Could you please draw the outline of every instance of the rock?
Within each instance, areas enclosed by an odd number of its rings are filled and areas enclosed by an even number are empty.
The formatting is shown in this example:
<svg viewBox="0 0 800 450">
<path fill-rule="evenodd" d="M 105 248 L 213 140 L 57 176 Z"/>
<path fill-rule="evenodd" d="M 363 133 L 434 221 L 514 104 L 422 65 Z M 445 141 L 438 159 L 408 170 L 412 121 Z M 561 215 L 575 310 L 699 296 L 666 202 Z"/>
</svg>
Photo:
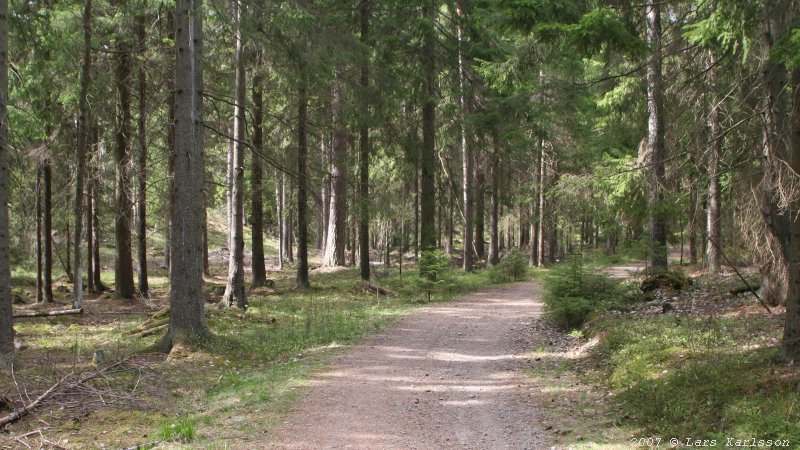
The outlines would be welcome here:
<svg viewBox="0 0 800 450">
<path fill-rule="evenodd" d="M 96 352 L 95 350 L 92 360 L 93 364 L 97 366 L 102 364 L 106 361 L 105 355 L 103 350 L 97 350 Z"/>
</svg>

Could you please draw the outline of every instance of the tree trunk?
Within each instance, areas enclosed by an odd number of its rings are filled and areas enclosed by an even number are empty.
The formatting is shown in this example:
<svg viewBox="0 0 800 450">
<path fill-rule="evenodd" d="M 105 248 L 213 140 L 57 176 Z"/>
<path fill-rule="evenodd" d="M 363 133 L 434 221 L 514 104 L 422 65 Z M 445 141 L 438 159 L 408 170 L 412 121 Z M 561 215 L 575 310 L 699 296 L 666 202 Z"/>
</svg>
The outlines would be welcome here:
<svg viewBox="0 0 800 450">
<path fill-rule="evenodd" d="M 7 136 L 8 132 L 8 61 L 7 57 L 8 45 L 8 24 L 7 20 L 8 8 L 7 0 L 0 0 L 0 355 L 11 353 L 14 349 L 14 332 L 12 320 L 12 303 L 10 259 L 9 212 L 8 206 L 9 192 L 9 169 L 7 160 L 8 148 Z"/>
<path fill-rule="evenodd" d="M 231 205 L 232 225 L 229 229 L 229 241 L 231 245 L 229 249 L 228 270 L 226 289 L 222 299 L 222 305 L 231 307 L 248 308 L 245 290 L 244 265 L 244 177 L 245 155 L 245 117 L 246 85 L 244 61 L 244 47 L 242 35 L 242 4 L 236 3 L 236 42 L 235 65 L 235 101 L 233 131 L 234 143 L 232 163 Z"/>
<path fill-rule="evenodd" d="M 692 179 L 688 179 L 689 189 L 689 252 L 690 264 L 695 265 L 698 263 L 697 253 L 698 255 L 697 242 L 697 227 L 698 215 L 697 211 L 698 205 L 697 198 L 698 196 L 696 184 Z M 692 165 L 694 165 L 694 159 L 692 154 Z"/>
<path fill-rule="evenodd" d="M 75 273 L 73 280 L 73 308 L 81 308 L 83 300 L 82 259 L 81 247 L 83 220 L 84 183 L 85 173 L 85 160 L 89 144 L 89 105 L 88 101 L 91 69 L 91 0 L 84 0 L 83 21 L 83 28 L 84 42 L 79 103 L 78 132 L 78 144 L 76 148 L 76 185 L 74 203 L 74 229 L 73 248 Z"/>
<path fill-rule="evenodd" d="M 137 170 L 138 192 L 136 213 L 137 235 L 138 283 L 140 295 L 145 298 L 150 298 L 147 264 L 147 230 L 146 221 L 147 215 L 146 211 L 147 199 L 146 193 L 147 183 L 147 148 L 146 125 L 146 84 L 145 57 L 139 62 L 138 81 L 138 147 Z M 145 15 L 140 15 L 137 19 L 137 26 L 138 50 L 144 56 L 146 46 Z"/>
<path fill-rule="evenodd" d="M 297 187 L 297 213 L 298 245 L 297 285 L 301 288 L 310 288 L 308 257 L 307 195 L 308 189 L 307 156 L 308 151 L 307 144 L 308 106 L 308 90 L 307 69 L 301 60 L 299 69 L 298 88 L 298 136 L 297 169 L 298 176 Z"/>
<path fill-rule="evenodd" d="M 121 41 L 117 49 L 116 90 L 118 95 L 116 133 L 114 153 L 116 176 L 115 190 L 116 208 L 115 233 L 115 249 L 116 253 L 115 268 L 115 276 L 116 296 L 120 298 L 132 299 L 135 293 L 131 244 L 131 226 L 133 218 L 133 205 L 131 193 L 131 156 L 129 140 L 131 133 L 131 114 L 130 110 L 131 96 L 129 83 L 131 75 L 130 45 L 125 41 Z"/>
<path fill-rule="evenodd" d="M 43 299 L 42 270 L 42 204 L 41 206 L 42 195 L 41 190 L 42 186 L 42 169 L 41 164 L 37 162 L 36 169 L 35 199 L 36 245 L 36 303 L 41 303 Z"/>
<path fill-rule="evenodd" d="M 89 192 L 89 197 L 91 208 L 87 210 L 87 215 L 91 215 L 91 227 L 87 229 L 87 234 L 91 234 L 91 247 L 89 250 L 92 254 L 91 260 L 94 266 L 90 274 L 94 277 L 93 286 L 96 292 L 103 292 L 107 290 L 101 279 L 100 239 L 99 200 L 100 196 L 99 189 L 99 176 L 97 163 L 92 168 L 90 175 Z M 92 122 L 92 148 L 96 155 L 100 154 L 99 128 L 96 116 Z"/>
<path fill-rule="evenodd" d="M 169 335 L 165 342 L 169 346 L 178 340 L 191 339 L 208 333 L 204 316 L 204 299 L 201 261 L 204 169 L 203 132 L 202 23 L 202 0 L 176 0 L 176 41 L 175 92 L 176 103 L 175 118 L 175 146 L 170 157 L 174 160 L 174 181 L 170 198 L 173 236 L 182 236 L 172 241 L 172 263 L 170 267 L 170 318 Z"/>
<path fill-rule="evenodd" d="M 647 88 L 648 120 L 648 137 L 647 144 L 650 157 L 650 167 L 648 175 L 648 193 L 650 240 L 650 264 L 653 269 L 667 269 L 668 265 L 667 256 L 667 231 L 664 211 L 665 159 L 664 130 L 663 121 L 662 88 L 661 23 L 660 4 L 654 4 L 645 5 L 647 24 L 647 41 L 651 48 L 647 58 Z"/>
<path fill-rule="evenodd" d="M 709 241 L 707 249 L 708 274 L 718 274 L 720 270 L 721 226 L 721 216 L 720 205 L 721 201 L 719 165 L 722 155 L 724 138 L 720 124 L 721 99 L 714 94 L 712 101 L 709 123 L 711 138 L 711 145 L 708 158 L 708 174 L 709 178 L 707 212 L 707 237 Z M 714 51 L 709 51 L 709 78 L 712 84 L 712 92 L 716 93 L 716 68 L 717 60 Z"/>
<path fill-rule="evenodd" d="M 485 258 L 485 244 L 484 240 L 485 230 L 485 198 L 485 176 L 483 170 L 478 170 L 476 174 L 475 207 L 475 229 L 474 246 L 476 257 L 479 262 Z"/>
<path fill-rule="evenodd" d="M 43 207 L 43 248 L 44 252 L 43 261 L 43 301 L 46 303 L 52 303 L 54 299 L 52 283 L 53 279 L 52 272 L 53 265 L 52 230 L 52 166 L 49 158 L 44 162 L 43 173 L 44 190 Z"/>
<path fill-rule="evenodd" d="M 423 74 L 423 105 L 422 109 L 423 141 L 420 154 L 421 170 L 421 179 L 420 246 L 423 251 L 432 251 L 436 245 L 435 212 L 436 208 L 434 187 L 435 165 L 435 119 L 436 97 L 435 32 L 436 9 L 434 0 L 426 0 L 424 8 L 424 14 L 427 22 L 423 27 L 423 40 L 421 53 Z M 419 275 L 428 276 L 426 268 L 421 266 Z"/>
<path fill-rule="evenodd" d="M 464 65 L 464 23 L 466 19 L 463 6 L 462 0 L 456 0 L 458 53 L 458 64 L 459 86 L 461 148 L 462 158 L 462 181 L 464 226 L 463 233 L 463 267 L 466 272 L 473 272 L 474 239 L 473 226 L 473 158 L 470 146 L 468 142 L 467 117 L 468 113 L 468 105 L 466 87 L 467 82 Z"/>
<path fill-rule="evenodd" d="M 489 256 L 489 265 L 493 266 L 498 264 L 500 260 L 499 253 L 499 176 L 500 178 L 499 167 L 498 144 L 495 138 L 495 148 L 492 154 L 491 169 L 491 182 L 492 184 L 490 198 L 490 233 Z"/>
<path fill-rule="evenodd" d="M 547 175 L 546 166 L 547 168 L 545 148 L 540 140 L 540 149 L 537 182 L 538 180 L 537 199 L 537 208 L 538 212 L 537 225 L 537 241 L 538 245 L 536 266 L 543 267 L 545 263 L 546 236 L 545 209 L 546 205 L 544 192 Z"/>
<path fill-rule="evenodd" d="M 320 220 L 321 224 L 318 228 L 317 246 L 324 256 L 326 243 L 328 239 L 328 229 L 330 225 L 331 185 L 331 178 L 330 174 L 324 174 L 322 182 L 321 203 Z M 330 151 L 325 139 L 327 133 L 323 133 L 319 140 L 320 152 L 324 170 L 330 171 L 331 161 Z"/>
<path fill-rule="evenodd" d="M 284 253 L 285 248 L 284 241 L 284 195 L 283 193 L 284 189 L 283 174 L 276 169 L 275 174 L 275 185 L 276 207 L 276 217 L 278 237 L 278 269 L 283 271 L 283 263 L 285 258 Z"/>
<path fill-rule="evenodd" d="M 795 214 L 791 224 L 790 247 L 788 252 L 790 256 L 789 263 L 789 271 L 790 277 L 789 290 L 786 301 L 786 309 L 784 329 L 782 344 L 782 352 L 785 358 L 795 362 L 800 361 L 800 221 Z M 792 94 L 792 108 L 790 141 L 791 149 L 791 165 L 794 172 L 800 171 L 800 68 L 794 67 L 791 74 Z M 798 205 L 794 205 L 796 211 Z"/>
<path fill-rule="evenodd" d="M 87 291 L 90 293 L 95 293 L 98 291 L 95 285 L 94 262 L 94 238 L 93 231 L 95 226 L 93 213 L 94 207 L 94 202 L 93 198 L 94 192 L 94 178 L 95 176 L 93 168 L 87 167 L 86 200 L 85 209 L 86 207 L 86 257 L 87 279 Z"/>
<path fill-rule="evenodd" d="M 252 128 L 254 149 L 251 166 L 251 193 L 252 227 L 251 251 L 252 255 L 252 287 L 263 286 L 267 280 L 265 265 L 264 245 L 263 236 L 264 232 L 263 221 L 263 176 L 264 172 L 261 157 L 263 153 L 263 76 L 257 71 L 253 79 L 252 97 L 253 101 L 253 123 Z"/>
<path fill-rule="evenodd" d="M 344 114 L 344 95 L 342 91 L 345 81 L 342 69 L 337 69 L 332 88 L 332 116 L 333 136 L 331 158 L 331 180 L 330 215 L 328 223 L 327 238 L 322 264 L 324 266 L 345 266 L 345 253 L 347 218 L 347 186 L 348 138 Z"/>
<path fill-rule="evenodd" d="M 369 144 L 369 109 L 370 105 L 368 92 L 370 83 L 369 60 L 365 58 L 361 66 L 360 83 L 362 104 L 359 131 L 359 218 L 358 233 L 360 278 L 369 281 L 370 277 L 369 238 L 369 208 L 370 204 L 369 193 L 369 159 L 370 155 Z M 365 46 L 369 44 L 369 26 L 370 0 L 360 0 L 360 42 Z"/>
</svg>

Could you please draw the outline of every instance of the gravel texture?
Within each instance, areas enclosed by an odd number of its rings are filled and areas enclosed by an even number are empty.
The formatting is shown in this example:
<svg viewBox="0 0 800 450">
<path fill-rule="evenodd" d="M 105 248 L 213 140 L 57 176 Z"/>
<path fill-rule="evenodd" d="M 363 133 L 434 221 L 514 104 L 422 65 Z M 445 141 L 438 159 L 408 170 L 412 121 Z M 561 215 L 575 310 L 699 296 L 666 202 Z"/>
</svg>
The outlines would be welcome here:
<svg viewBox="0 0 800 450">
<path fill-rule="evenodd" d="M 334 360 L 328 370 L 314 377 L 310 387 L 297 403 L 286 421 L 275 430 L 270 448 L 304 449 L 331 448 L 371 449 L 406 448 L 538 449 L 546 447 L 536 405 L 528 394 L 535 386 L 523 371 L 531 364 L 531 324 L 541 313 L 540 289 L 534 281 L 503 286 L 466 296 L 459 300 L 417 310 Z"/>
</svg>

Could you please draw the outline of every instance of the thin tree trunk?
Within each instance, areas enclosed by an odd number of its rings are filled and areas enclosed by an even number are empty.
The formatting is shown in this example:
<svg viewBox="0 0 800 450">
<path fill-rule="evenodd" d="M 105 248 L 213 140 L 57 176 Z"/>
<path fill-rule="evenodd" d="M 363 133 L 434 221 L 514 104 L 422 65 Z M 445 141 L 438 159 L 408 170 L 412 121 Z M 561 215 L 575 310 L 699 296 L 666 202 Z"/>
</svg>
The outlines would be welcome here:
<svg viewBox="0 0 800 450">
<path fill-rule="evenodd" d="M 298 245 L 297 286 L 304 288 L 310 288 L 308 256 L 307 194 L 308 190 L 307 155 L 308 151 L 307 143 L 308 107 L 308 90 L 307 69 L 304 62 L 300 62 L 298 88 L 298 136 L 297 169 L 298 174 L 297 189 L 297 209 Z"/>
<path fill-rule="evenodd" d="M 94 227 L 94 202 L 93 198 L 94 194 L 94 182 L 95 174 L 93 168 L 87 168 L 86 199 L 86 222 L 86 257 L 87 279 L 87 292 L 92 293 L 98 292 L 95 285 L 94 262 L 94 237 L 93 233 Z"/>
<path fill-rule="evenodd" d="M 252 95 L 253 101 L 253 145 L 254 149 L 251 168 L 252 239 L 251 243 L 252 263 L 252 283 L 253 287 L 263 286 L 267 279 L 265 265 L 263 234 L 263 176 L 264 172 L 260 154 L 263 154 L 263 76 L 257 71 L 253 79 Z"/>
<path fill-rule="evenodd" d="M 369 61 L 365 58 L 361 68 L 360 81 L 362 104 L 359 131 L 359 222 L 358 226 L 359 260 L 360 276 L 362 280 L 370 280 L 369 236 L 369 208 L 370 204 L 369 191 L 369 167 L 370 163 L 369 122 L 369 110 L 370 104 L 368 91 L 370 83 Z M 369 17 L 371 4 L 371 0 L 360 0 L 360 40 L 363 45 L 369 45 Z"/>
<path fill-rule="evenodd" d="M 475 208 L 475 232 L 474 243 L 475 253 L 479 263 L 485 258 L 485 244 L 484 240 L 485 230 L 485 194 L 485 176 L 483 170 L 478 170 L 476 174 Z"/>
<path fill-rule="evenodd" d="M 489 265 L 493 266 L 498 264 L 500 260 L 499 253 L 499 205 L 500 201 L 499 194 L 499 182 L 500 172 L 498 151 L 499 151 L 498 145 L 495 138 L 495 148 L 492 154 L 491 169 L 491 181 L 492 185 L 490 199 L 490 234 L 489 257 Z"/>
<path fill-rule="evenodd" d="M 538 212 L 537 227 L 537 241 L 538 245 L 536 266 L 540 267 L 544 266 L 545 262 L 546 236 L 545 211 L 546 204 L 544 192 L 547 175 L 546 170 L 546 155 L 543 143 L 540 140 L 539 169 L 538 178 L 537 201 L 538 205 L 537 208 Z"/>
<path fill-rule="evenodd" d="M 43 169 L 44 193 L 43 204 L 44 208 L 43 213 L 43 248 L 44 252 L 43 269 L 43 301 L 46 303 L 52 303 L 54 299 L 53 294 L 53 280 L 52 271 L 53 267 L 52 214 L 52 167 L 50 159 L 45 160 Z"/>
<path fill-rule="evenodd" d="M 182 236 L 172 241 L 172 263 L 170 267 L 170 319 L 169 334 L 165 343 L 169 346 L 176 341 L 194 338 L 208 333 L 204 316 L 204 301 L 201 258 L 202 246 L 202 225 L 203 205 L 202 194 L 204 182 L 203 122 L 202 33 L 202 0 L 176 0 L 176 41 L 175 92 L 176 101 L 175 142 L 171 157 L 174 161 L 174 181 L 170 199 L 173 236 Z"/>
<path fill-rule="evenodd" d="M 326 249 L 326 243 L 328 239 L 328 230 L 330 225 L 331 183 L 331 178 L 330 174 L 325 174 L 322 179 L 321 200 L 321 209 L 319 213 L 320 219 L 317 221 L 321 224 L 318 226 L 317 247 L 324 256 Z M 326 133 L 323 133 L 319 140 L 320 153 L 324 170 L 329 171 L 331 165 L 329 148 L 326 144 Z"/>
<path fill-rule="evenodd" d="M 83 21 L 83 33 L 84 37 L 83 60 L 81 76 L 81 85 L 79 101 L 78 134 L 78 144 L 76 148 L 76 185 L 74 203 L 74 235 L 73 242 L 74 248 L 73 252 L 74 256 L 75 275 L 73 279 L 73 308 L 82 308 L 83 293 L 81 242 L 82 238 L 85 165 L 85 161 L 89 139 L 89 105 L 88 101 L 91 65 L 91 0 L 84 0 Z"/>
<path fill-rule="evenodd" d="M 12 301 L 10 263 L 10 249 L 8 195 L 9 166 L 7 161 L 8 145 L 7 137 L 8 131 L 8 112 L 7 108 L 8 88 L 8 24 L 7 19 L 8 9 L 7 0 L 0 0 L 0 356 L 14 351 L 14 332 L 12 320 Z"/>
<path fill-rule="evenodd" d="M 460 121 L 462 164 L 462 182 L 464 223 L 463 236 L 463 267 L 466 272 L 472 272 L 474 251 L 473 241 L 474 237 L 473 228 L 473 157 L 468 141 L 467 119 L 468 107 L 466 88 L 467 81 L 464 66 L 464 23 L 466 19 L 462 0 L 456 0 L 458 53 L 459 97 L 460 107 Z"/>
<path fill-rule="evenodd" d="M 650 262 L 653 269 L 667 269 L 668 265 L 667 256 L 667 224 L 662 210 L 664 202 L 665 168 L 665 155 L 663 109 L 663 102 L 661 42 L 661 23 L 660 4 L 654 3 L 645 6 L 647 22 L 647 41 L 652 48 L 647 58 L 648 139 L 647 143 L 650 162 L 648 194 L 650 237 Z"/>
<path fill-rule="evenodd" d="M 147 264 L 147 230 L 146 221 L 147 215 L 146 211 L 147 199 L 146 191 L 147 185 L 147 161 L 146 112 L 146 75 L 144 58 L 141 59 L 138 74 L 138 147 L 137 170 L 138 192 L 136 214 L 137 236 L 138 282 L 140 295 L 145 298 L 150 298 Z M 140 15 L 137 20 L 138 51 L 144 55 L 146 46 L 145 15 Z"/>
<path fill-rule="evenodd" d="M 235 66 L 235 101 L 233 131 L 234 141 L 234 148 L 232 161 L 231 208 L 232 225 L 229 229 L 229 241 L 231 245 L 229 251 L 227 285 L 222 300 L 222 304 L 231 307 L 235 306 L 244 309 L 248 307 L 245 289 L 244 268 L 244 210 L 245 120 L 246 85 L 244 61 L 244 47 L 242 35 L 242 3 L 236 3 L 236 43 Z"/>
<path fill-rule="evenodd" d="M 332 87 L 332 115 L 333 137 L 331 157 L 331 187 L 329 224 L 327 232 L 327 239 L 322 264 L 324 266 L 345 266 L 345 253 L 347 218 L 347 160 L 348 138 L 344 114 L 344 95 L 342 91 L 344 83 L 344 72 L 337 68 Z"/>
<path fill-rule="evenodd" d="M 93 286 L 96 292 L 103 292 L 107 290 L 101 279 L 100 239 L 99 200 L 100 196 L 99 189 L 99 169 L 98 164 L 94 164 L 90 173 L 89 194 L 89 199 L 91 202 L 91 208 L 87 210 L 87 215 L 91 215 L 91 227 L 87 228 L 87 234 L 91 234 L 91 248 L 88 249 L 92 254 L 91 262 L 94 266 L 90 274 L 94 277 Z M 92 122 L 92 148 L 96 156 L 100 154 L 100 147 L 99 128 L 96 116 Z"/>
<path fill-rule="evenodd" d="M 276 217 L 278 236 L 278 248 L 279 252 L 278 257 L 278 269 L 283 271 L 284 253 L 285 248 L 284 239 L 284 197 L 283 192 L 284 188 L 283 183 L 283 176 L 276 168 L 275 175 L 275 180 L 276 212 Z"/>
<path fill-rule="evenodd" d="M 37 163 L 36 168 L 35 200 L 36 230 L 36 303 L 41 303 L 43 299 L 42 270 L 42 204 L 41 206 L 42 200 L 42 168 L 40 163 Z"/>
<path fill-rule="evenodd" d="M 707 234 L 709 242 L 707 255 L 708 273 L 717 274 L 720 268 L 721 226 L 721 214 L 720 207 L 721 199 L 719 166 L 722 155 L 724 138 L 720 124 L 720 118 L 721 100 L 715 95 L 712 100 L 709 122 L 712 143 L 708 158 L 708 174 L 709 178 L 707 222 Z M 712 84 L 712 92 L 716 92 L 716 70 L 717 59 L 714 51 L 709 51 L 709 78 Z"/>
</svg>

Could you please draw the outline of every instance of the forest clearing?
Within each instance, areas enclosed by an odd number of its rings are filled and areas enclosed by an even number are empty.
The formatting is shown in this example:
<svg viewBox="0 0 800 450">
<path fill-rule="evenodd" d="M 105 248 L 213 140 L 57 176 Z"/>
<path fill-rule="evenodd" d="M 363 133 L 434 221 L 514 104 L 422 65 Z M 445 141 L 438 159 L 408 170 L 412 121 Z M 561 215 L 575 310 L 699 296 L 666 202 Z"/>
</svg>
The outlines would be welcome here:
<svg viewBox="0 0 800 450">
<path fill-rule="evenodd" d="M 796 0 L 669 0 L 664 2 L 535 0 L 154 0 L 0 0 L 0 448 L 577 448 L 800 447 L 800 3 Z"/>
</svg>

